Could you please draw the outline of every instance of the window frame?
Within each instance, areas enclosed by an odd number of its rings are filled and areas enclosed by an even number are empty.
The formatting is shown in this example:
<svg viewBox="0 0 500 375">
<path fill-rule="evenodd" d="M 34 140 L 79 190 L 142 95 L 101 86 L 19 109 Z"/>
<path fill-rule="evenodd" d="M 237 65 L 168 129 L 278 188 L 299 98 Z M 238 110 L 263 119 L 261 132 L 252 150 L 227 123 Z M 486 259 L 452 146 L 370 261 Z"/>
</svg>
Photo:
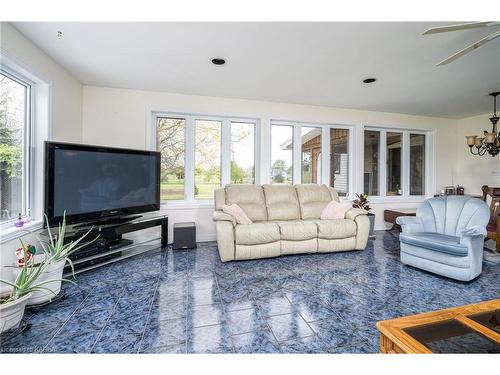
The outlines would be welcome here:
<svg viewBox="0 0 500 375">
<path fill-rule="evenodd" d="M 374 195 L 368 196 L 373 203 L 380 202 L 400 201 L 403 200 L 407 203 L 414 202 L 419 202 L 430 196 L 431 192 L 435 191 L 435 149 L 434 147 L 435 129 L 419 129 L 394 127 L 376 126 L 373 125 L 369 126 L 364 126 L 362 130 L 363 159 L 364 161 L 364 131 L 375 131 L 380 133 L 379 154 L 379 195 Z M 387 195 L 387 133 L 402 133 L 402 169 L 401 173 L 402 183 L 402 195 Z M 424 166 L 425 170 L 424 179 L 424 194 L 418 195 L 410 195 L 410 175 L 409 171 L 410 165 L 410 134 L 425 135 L 425 157 Z M 362 172 L 364 175 L 364 163 L 362 163 Z M 364 186 L 361 186 L 362 191 Z"/>
<path fill-rule="evenodd" d="M 167 111 L 149 110 L 150 115 L 150 124 L 148 120 L 146 135 L 146 144 L 153 150 L 157 150 L 157 118 L 166 118 L 183 119 L 186 121 L 185 130 L 185 160 L 184 167 L 185 171 L 184 190 L 184 199 L 174 200 L 166 200 L 160 202 L 162 208 L 174 208 L 197 207 L 203 206 L 212 207 L 214 203 L 214 199 L 196 199 L 194 194 L 195 180 L 195 170 L 196 120 L 217 121 L 221 122 L 221 143 L 220 147 L 221 159 L 221 187 L 231 183 L 231 123 L 233 122 L 254 124 L 254 153 L 255 183 L 258 184 L 260 174 L 258 153 L 258 141 L 260 134 L 260 121 L 256 118 L 194 113 L 173 112 Z"/>
<path fill-rule="evenodd" d="M 34 176 L 34 157 L 33 148 L 34 118 L 33 112 L 34 106 L 34 82 L 15 70 L 3 65 L 0 69 L 1 74 L 21 85 L 25 87 L 24 121 L 22 129 L 22 180 L 21 184 L 22 188 L 21 197 L 22 216 L 23 221 L 28 222 L 34 221 L 38 217 L 35 217 L 36 214 L 32 209 L 35 200 L 34 193 L 34 189 L 30 188 L 32 181 L 35 181 Z M 0 230 L 5 231 L 13 227 L 14 222 L 19 218 L 15 216 L 10 219 L 0 223 Z"/>
<path fill-rule="evenodd" d="M 330 186 L 330 158 L 331 154 L 330 145 L 330 129 L 342 129 L 348 131 L 348 177 L 347 192 L 345 196 L 339 197 L 344 200 L 353 200 L 355 183 L 354 167 L 357 163 L 355 138 L 356 134 L 356 125 L 352 124 L 328 123 L 322 123 L 271 119 L 270 124 L 269 136 L 270 140 L 269 145 L 269 161 L 267 166 L 269 182 L 271 181 L 272 129 L 272 125 L 281 126 L 292 126 L 293 130 L 293 148 L 292 152 L 293 168 L 293 184 L 300 184 L 302 179 L 302 155 L 301 148 L 296 145 L 302 145 L 301 139 L 302 137 L 302 127 L 321 128 L 321 183 Z"/>
</svg>

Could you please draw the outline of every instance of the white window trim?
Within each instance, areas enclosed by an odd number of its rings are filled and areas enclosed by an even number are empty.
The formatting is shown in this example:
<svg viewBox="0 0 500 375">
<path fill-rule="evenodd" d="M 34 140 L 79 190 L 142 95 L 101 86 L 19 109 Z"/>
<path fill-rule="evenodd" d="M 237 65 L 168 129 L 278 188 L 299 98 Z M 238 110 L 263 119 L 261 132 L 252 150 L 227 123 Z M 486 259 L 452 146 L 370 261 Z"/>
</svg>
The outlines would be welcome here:
<svg viewBox="0 0 500 375">
<path fill-rule="evenodd" d="M 321 123 L 272 119 L 270 120 L 270 138 L 272 138 L 272 125 L 283 126 L 289 126 L 293 127 L 293 149 L 292 153 L 293 167 L 293 184 L 300 184 L 302 179 L 301 161 L 301 149 L 295 145 L 301 145 L 301 127 L 312 127 L 321 129 L 321 159 L 322 170 L 321 177 L 321 183 L 330 186 L 330 129 L 347 129 L 349 134 L 348 145 L 348 183 L 346 196 L 340 198 L 344 200 L 351 200 L 354 196 L 354 189 L 355 185 L 354 180 L 354 167 L 357 162 L 354 138 L 356 135 L 356 126 L 352 124 L 326 123 Z M 267 167 L 270 182 L 271 184 L 272 147 L 272 139 L 269 143 L 269 161 Z"/>
<path fill-rule="evenodd" d="M 435 133 L 435 129 L 418 129 L 399 127 L 393 127 L 374 125 L 367 125 L 362 127 L 363 137 L 363 142 L 361 142 L 363 151 L 362 160 L 364 160 L 364 131 L 376 131 L 380 132 L 379 152 L 379 195 L 369 197 L 370 201 L 374 203 L 403 202 L 406 203 L 419 203 L 432 196 L 436 190 L 435 161 L 436 160 L 434 143 Z M 386 136 L 387 132 L 399 132 L 403 134 L 402 171 L 402 182 L 403 194 L 400 196 L 388 196 L 386 192 L 386 178 L 387 180 L 386 169 L 387 165 L 386 160 L 387 153 L 386 142 Z M 422 195 L 409 195 L 409 171 L 410 159 L 409 138 L 410 134 L 421 134 L 426 136 L 425 155 L 425 193 Z M 362 178 L 361 180 L 360 191 L 364 189 Z M 362 170 L 364 174 L 364 162 Z"/>
<path fill-rule="evenodd" d="M 26 222 L 22 228 L 13 227 L 16 219 L 0 224 L 0 244 L 20 237 L 28 233 L 42 228 L 43 216 L 44 147 L 44 141 L 50 139 L 51 133 L 51 103 L 52 87 L 50 81 L 37 73 L 32 73 L 32 69 L 26 66 L 4 50 L 0 49 L 0 59 L 2 63 L 2 69 L 9 75 L 30 86 L 29 104 L 31 108 L 27 122 L 25 126 L 29 128 L 29 135 L 25 138 L 26 146 L 29 150 L 25 161 L 27 168 L 23 168 L 23 173 L 27 173 L 26 177 L 27 187 L 25 202 L 27 215 L 22 219 Z"/>
<path fill-rule="evenodd" d="M 260 123 L 259 119 L 248 117 L 227 116 L 221 115 L 177 112 L 173 111 L 156 110 L 149 108 L 147 110 L 146 133 L 146 148 L 150 150 L 157 150 L 157 131 L 156 127 L 157 119 L 161 117 L 172 118 L 185 119 L 186 123 L 185 134 L 185 160 L 184 199 L 180 200 L 173 200 L 161 201 L 161 208 L 173 209 L 208 208 L 214 208 L 214 203 L 213 199 L 195 199 L 194 193 L 195 181 L 194 173 L 195 167 L 196 120 L 218 121 L 221 122 L 221 186 L 229 185 L 231 173 L 230 169 L 231 163 L 231 123 L 235 122 L 250 123 L 254 124 L 254 179 L 256 184 L 259 184 L 260 168 L 260 155 L 259 151 Z"/>
</svg>

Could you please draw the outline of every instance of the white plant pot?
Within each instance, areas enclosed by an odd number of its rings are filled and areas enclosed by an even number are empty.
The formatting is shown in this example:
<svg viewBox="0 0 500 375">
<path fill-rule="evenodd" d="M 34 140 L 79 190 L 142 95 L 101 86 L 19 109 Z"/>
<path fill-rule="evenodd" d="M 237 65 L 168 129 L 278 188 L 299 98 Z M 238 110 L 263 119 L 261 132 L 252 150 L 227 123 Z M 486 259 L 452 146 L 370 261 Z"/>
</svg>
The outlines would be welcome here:
<svg viewBox="0 0 500 375">
<path fill-rule="evenodd" d="M 4 304 L 0 304 L 0 333 L 4 332 L 11 329 L 18 327 L 23 317 L 26 305 L 32 294 L 28 292 L 28 294 L 20 298 L 8 303 Z"/>
<path fill-rule="evenodd" d="M 39 277 L 35 282 L 37 284 L 50 280 L 56 280 L 42 285 L 40 286 L 46 289 L 33 291 L 32 295 L 27 304 L 27 306 L 42 304 L 48 302 L 58 295 L 61 289 L 62 283 L 61 278 L 62 280 L 63 271 L 66 261 L 64 259 L 54 263 L 49 264 L 43 273 Z M 18 268 L 16 271 L 16 277 L 20 271 Z"/>
</svg>

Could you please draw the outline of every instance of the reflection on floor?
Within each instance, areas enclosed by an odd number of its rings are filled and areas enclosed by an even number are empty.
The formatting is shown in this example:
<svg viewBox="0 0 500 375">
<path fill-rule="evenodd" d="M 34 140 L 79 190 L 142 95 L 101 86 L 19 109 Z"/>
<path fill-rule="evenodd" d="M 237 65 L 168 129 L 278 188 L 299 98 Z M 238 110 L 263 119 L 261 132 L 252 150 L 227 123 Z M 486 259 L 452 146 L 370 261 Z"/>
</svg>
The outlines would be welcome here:
<svg viewBox="0 0 500 375">
<path fill-rule="evenodd" d="M 155 251 L 77 276 L 79 286 L 65 285 L 67 299 L 57 301 L 35 313 L 27 312 L 24 320 L 32 327 L 23 333 L 0 343 L 2 352 L 153 353 L 377 353 L 379 348 L 379 337 L 374 324 L 379 320 L 486 300 L 500 297 L 500 263 L 495 255 L 485 257 L 482 276 L 469 283 L 457 282 L 402 265 L 399 260 L 399 245 L 396 232 L 377 232 L 377 239 L 369 242 L 366 250 L 340 253 L 300 255 L 252 261 L 223 263 L 218 259 L 216 243 L 200 243 L 198 250 L 178 251 Z"/>
</svg>

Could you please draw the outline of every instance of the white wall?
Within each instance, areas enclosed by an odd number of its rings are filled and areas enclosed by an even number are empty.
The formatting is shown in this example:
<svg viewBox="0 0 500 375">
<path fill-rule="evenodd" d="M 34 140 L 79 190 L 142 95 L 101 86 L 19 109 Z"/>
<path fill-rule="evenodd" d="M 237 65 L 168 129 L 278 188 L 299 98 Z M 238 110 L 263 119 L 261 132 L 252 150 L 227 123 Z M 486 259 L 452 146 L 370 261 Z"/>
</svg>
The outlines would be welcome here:
<svg viewBox="0 0 500 375">
<path fill-rule="evenodd" d="M 270 164 L 270 121 L 274 119 L 334 124 L 344 124 L 355 125 L 356 139 L 361 139 L 363 126 L 382 126 L 417 129 L 435 129 L 435 142 L 440 145 L 436 149 L 436 184 L 437 190 L 452 183 L 452 167 L 454 163 L 456 121 L 447 119 L 325 107 L 222 98 L 175 94 L 171 93 L 84 86 L 83 93 L 83 142 L 91 144 L 99 144 L 143 149 L 147 147 L 147 128 L 151 110 L 187 113 L 234 116 L 260 119 L 261 128 L 260 156 L 262 165 L 260 177 L 261 184 L 269 181 L 268 168 Z M 182 221 L 196 221 L 198 226 L 198 240 L 215 240 L 214 228 L 211 219 L 212 207 L 198 209 L 167 209 L 171 223 Z M 377 216 L 377 229 L 385 228 L 383 221 L 383 210 L 390 207 L 405 208 L 416 207 L 419 203 L 405 199 L 405 202 L 377 204 L 372 205 Z M 356 186 L 362 186 L 362 159 L 359 155 L 363 148 L 358 142 L 355 152 L 357 159 L 354 166 L 357 179 Z"/>
<path fill-rule="evenodd" d="M 464 186 L 466 193 L 475 194 L 481 194 L 481 185 L 500 186 L 500 155 L 492 158 L 488 153 L 484 156 L 476 156 L 471 154 L 467 145 L 465 136 L 470 135 L 482 136 L 484 130 L 491 131 L 492 126 L 489 118 L 493 115 L 490 113 L 459 120 L 457 122 L 456 162 L 454 170 L 454 181 L 455 185 L 459 184 Z"/>
<path fill-rule="evenodd" d="M 82 87 L 81 83 L 14 28 L 8 23 L 0 22 L 0 50 L 1 54 L 35 76 L 48 83 L 50 93 L 49 124 L 48 134 L 52 140 L 75 142 L 81 142 L 82 138 Z M 0 265 L 10 264 L 15 258 L 14 249 L 19 247 L 19 240 L 14 240 L 1 243 L 0 258 Z M 0 269 L 0 277 L 5 277 L 4 270 Z M 33 241 L 33 236 L 29 236 L 26 241 Z M 42 184 L 42 180 L 36 183 Z"/>
<path fill-rule="evenodd" d="M 31 73 L 50 84 L 51 94 L 51 128 L 49 133 L 53 140 L 75 142 L 81 141 L 82 137 L 82 86 L 80 82 L 62 67 L 8 23 L 0 22 L 0 28 L 1 52 L 5 54 Z"/>
</svg>

